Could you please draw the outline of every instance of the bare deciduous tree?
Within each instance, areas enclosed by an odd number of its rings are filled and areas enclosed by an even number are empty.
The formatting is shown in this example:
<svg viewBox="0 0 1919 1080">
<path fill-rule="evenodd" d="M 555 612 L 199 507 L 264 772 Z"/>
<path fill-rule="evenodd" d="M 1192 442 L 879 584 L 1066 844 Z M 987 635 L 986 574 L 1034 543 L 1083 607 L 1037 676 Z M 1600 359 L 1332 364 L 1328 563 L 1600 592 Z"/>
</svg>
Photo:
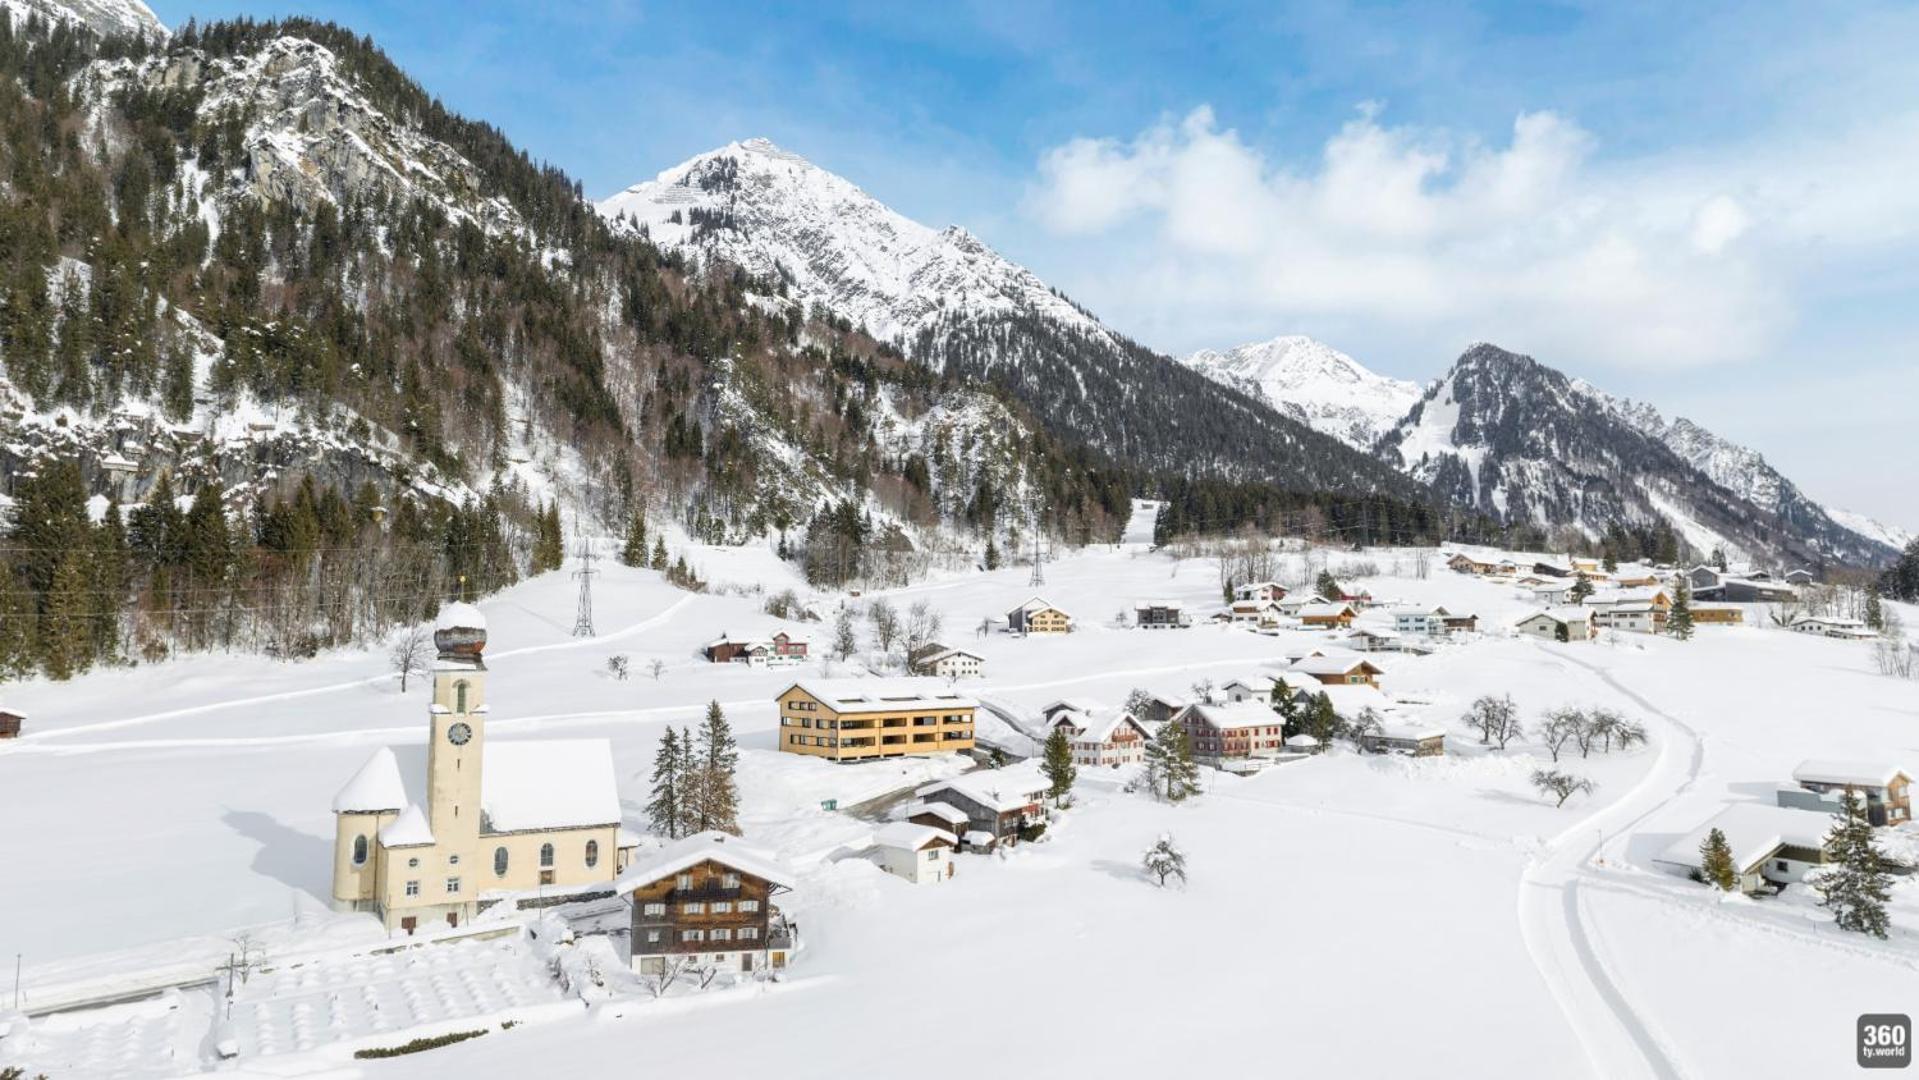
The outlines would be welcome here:
<svg viewBox="0 0 1919 1080">
<path fill-rule="evenodd" d="M 626 681 L 629 674 L 629 657 L 624 654 L 616 654 L 608 657 L 606 663 L 608 671 L 619 681 Z"/>
<path fill-rule="evenodd" d="M 404 629 L 391 647 L 388 656 L 392 669 L 398 676 L 402 693 L 407 691 L 410 675 L 425 673 L 433 657 L 432 634 L 422 625 L 411 625 Z"/>
<path fill-rule="evenodd" d="M 1497 698 L 1487 695 L 1476 700 L 1463 718 L 1467 726 L 1480 734 L 1482 744 L 1495 743 L 1503 751 L 1511 740 L 1521 737 L 1524 728 L 1515 705 L 1509 695 Z"/>
<path fill-rule="evenodd" d="M 1580 793 L 1591 794 L 1597 787 L 1592 780 L 1553 770 L 1535 770 L 1531 777 L 1532 785 L 1542 793 L 1556 798 L 1556 806 L 1562 807 L 1573 794 Z"/>
<path fill-rule="evenodd" d="M 1557 763 L 1566 744 L 1576 739 L 1588 721 L 1586 714 L 1577 708 L 1569 707 L 1560 707 L 1548 711 L 1538 731 L 1538 736 L 1549 752 L 1552 761 Z"/>
<path fill-rule="evenodd" d="M 656 657 L 649 661 L 647 667 L 648 672 L 656 682 L 660 680 L 666 667 L 665 662 L 661 659 Z"/>
</svg>

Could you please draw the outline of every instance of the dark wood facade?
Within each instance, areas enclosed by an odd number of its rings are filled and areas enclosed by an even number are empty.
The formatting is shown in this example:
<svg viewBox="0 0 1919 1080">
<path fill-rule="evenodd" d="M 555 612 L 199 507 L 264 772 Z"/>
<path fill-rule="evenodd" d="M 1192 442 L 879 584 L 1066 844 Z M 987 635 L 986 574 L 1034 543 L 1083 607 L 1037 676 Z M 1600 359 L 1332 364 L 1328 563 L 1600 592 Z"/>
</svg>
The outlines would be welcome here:
<svg viewBox="0 0 1919 1080">
<path fill-rule="evenodd" d="M 24 715 L 7 711 L 0 710 L 0 738 L 17 738 L 21 733 L 24 719 Z"/>
<path fill-rule="evenodd" d="M 783 968 L 792 943 L 790 931 L 771 900 L 783 887 L 754 875 L 745 873 L 713 858 L 635 888 L 631 895 L 632 928 L 631 949 L 634 968 L 649 974 L 648 959 L 660 962 L 651 966 L 658 970 L 666 961 L 698 955 L 740 954 L 740 970 L 753 970 L 753 955 L 761 955 L 772 969 Z"/>
</svg>

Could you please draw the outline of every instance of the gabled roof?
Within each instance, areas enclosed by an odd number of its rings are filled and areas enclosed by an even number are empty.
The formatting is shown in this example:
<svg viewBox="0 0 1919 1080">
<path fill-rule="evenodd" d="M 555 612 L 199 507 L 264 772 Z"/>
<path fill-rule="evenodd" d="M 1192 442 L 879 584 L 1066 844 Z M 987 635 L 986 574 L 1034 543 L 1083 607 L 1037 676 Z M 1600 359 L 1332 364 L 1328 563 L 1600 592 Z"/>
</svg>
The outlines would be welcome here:
<svg viewBox="0 0 1919 1080">
<path fill-rule="evenodd" d="M 1833 823 L 1832 815 L 1822 813 L 1757 803 L 1737 803 L 1726 807 L 1713 817 L 1668 846 L 1660 857 L 1660 862 L 1696 868 L 1702 866 L 1701 847 L 1713 827 L 1719 828 L 1726 836 L 1735 864 L 1741 873 L 1749 872 L 1783 845 L 1820 849 Z"/>
<path fill-rule="evenodd" d="M 1208 724 L 1218 730 L 1235 730 L 1255 727 L 1274 726 L 1282 723 L 1281 717 L 1268 705 L 1260 701 L 1248 700 L 1240 702 L 1215 705 L 1196 704 L 1187 707 L 1186 713 L 1196 714 Z"/>
<path fill-rule="evenodd" d="M 1442 606 L 1422 607 L 1409 607 L 1392 608 L 1391 614 L 1396 618 L 1424 617 L 1429 618 L 1443 618 L 1451 616 L 1448 610 Z"/>
<path fill-rule="evenodd" d="M 1309 656 L 1292 665 L 1292 670 L 1311 675 L 1344 675 L 1363 668 L 1370 669 L 1373 674 L 1384 674 L 1383 670 L 1366 657 L 1324 656 Z"/>
<path fill-rule="evenodd" d="M 983 657 L 978 654 L 958 648 L 944 648 L 937 651 L 923 654 L 915 658 L 914 662 L 922 665 L 935 663 L 948 658 L 958 656 L 964 656 L 983 661 Z"/>
<path fill-rule="evenodd" d="M 1149 734 L 1136 718 L 1126 712 L 1111 712 L 1100 714 L 1072 713 L 1061 713 L 1056 725 L 1060 722 L 1070 722 L 1079 731 L 1071 738 L 1076 742 L 1104 744 L 1110 740 L 1119 728 L 1130 725 L 1141 737 L 1150 738 Z"/>
<path fill-rule="evenodd" d="M 1413 721 L 1382 721 L 1378 733 L 1381 737 L 1417 741 L 1437 737 L 1443 737 L 1446 733 L 1444 728 L 1433 724 Z"/>
<path fill-rule="evenodd" d="M 1353 614 L 1350 605 L 1344 602 L 1318 602 L 1305 605 L 1299 609 L 1297 613 L 1300 618 L 1327 617 L 1336 617 L 1342 614 Z"/>
<path fill-rule="evenodd" d="M 1031 804 L 1050 787 L 1050 782 L 1040 773 L 1038 761 L 1027 761 L 999 769 L 983 769 L 926 785 L 916 790 L 915 794 L 923 799 L 950 791 L 997 812 L 1006 812 L 1020 809 Z"/>
<path fill-rule="evenodd" d="M 924 677 L 900 678 L 849 678 L 801 680 L 793 685 L 837 712 L 852 713 L 924 708 L 972 708 L 978 706 L 976 701 L 949 688 L 942 680 Z"/>
<path fill-rule="evenodd" d="M 1887 787 L 1901 776 L 1911 777 L 1904 769 L 1892 763 L 1848 760 L 1808 759 L 1794 768 L 1792 775 L 1796 782 L 1844 785 L 1863 787 Z"/>
<path fill-rule="evenodd" d="M 400 811 L 408 802 L 405 787 L 394 753 L 388 746 L 376 750 L 333 799 L 332 808 L 335 813 L 380 812 Z"/>
<path fill-rule="evenodd" d="M 1042 707 L 1040 711 L 1041 715 L 1050 718 L 1059 712 L 1070 711 L 1090 714 L 1100 710 L 1100 704 L 1089 699 L 1069 697 L 1055 700 Z"/>
<path fill-rule="evenodd" d="M 909 809 L 908 817 L 929 814 L 954 825 L 964 825 L 969 819 L 964 811 L 945 803 L 931 802 L 922 802 Z"/>
<path fill-rule="evenodd" d="M 1046 601 L 1041 597 L 1035 596 L 1012 610 L 1030 614 L 1045 610 L 1052 610 L 1057 611 L 1061 614 L 1070 616 L 1064 609 Z"/>
<path fill-rule="evenodd" d="M 793 874 L 773 857 L 724 832 L 709 830 L 673 842 L 649 855 L 644 855 L 614 882 L 615 893 L 627 893 L 711 860 L 740 873 L 759 878 L 782 887 L 792 887 Z"/>
<path fill-rule="evenodd" d="M 947 830 L 905 821 L 888 823 L 874 831 L 874 842 L 880 846 L 903 849 L 917 852 L 935 844 L 953 846 L 957 842 L 953 833 Z"/>
<path fill-rule="evenodd" d="M 492 833 L 618 824 L 622 815 L 609 740 L 604 739 L 492 741 L 485 746 L 480 798 L 486 826 Z"/>
<path fill-rule="evenodd" d="M 427 816 L 418 805 L 409 803 L 402 809 L 397 817 L 379 830 L 380 843 L 389 848 L 428 845 L 435 843 Z"/>
</svg>

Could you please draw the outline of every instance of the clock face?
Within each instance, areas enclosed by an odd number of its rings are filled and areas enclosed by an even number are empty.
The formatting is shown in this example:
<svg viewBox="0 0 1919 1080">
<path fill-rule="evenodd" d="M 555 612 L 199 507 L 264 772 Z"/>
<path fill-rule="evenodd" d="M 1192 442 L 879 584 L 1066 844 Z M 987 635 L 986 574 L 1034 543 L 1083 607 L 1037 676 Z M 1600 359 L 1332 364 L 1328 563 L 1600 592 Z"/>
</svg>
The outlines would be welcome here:
<svg viewBox="0 0 1919 1080">
<path fill-rule="evenodd" d="M 452 725 L 447 731 L 447 738 L 453 745 L 463 746 L 470 740 L 472 733 L 470 726 L 462 721 Z"/>
</svg>

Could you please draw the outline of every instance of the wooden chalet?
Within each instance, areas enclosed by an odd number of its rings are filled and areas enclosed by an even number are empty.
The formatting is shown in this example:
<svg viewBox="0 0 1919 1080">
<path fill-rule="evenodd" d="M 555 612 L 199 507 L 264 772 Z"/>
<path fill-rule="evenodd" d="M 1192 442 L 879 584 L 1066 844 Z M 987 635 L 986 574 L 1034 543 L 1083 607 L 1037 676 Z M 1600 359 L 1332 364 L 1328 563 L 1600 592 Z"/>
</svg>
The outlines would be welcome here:
<svg viewBox="0 0 1919 1080">
<path fill-rule="evenodd" d="M 1319 604 L 1309 604 L 1300 609 L 1298 616 L 1301 626 L 1324 628 L 1348 628 L 1357 616 L 1351 605 L 1344 602 L 1331 602 Z"/>
<path fill-rule="evenodd" d="M 1017 844 L 1023 829 L 1044 821 L 1043 799 L 1051 784 L 1040 772 L 1038 763 L 1030 761 L 1003 768 L 979 770 L 918 788 L 915 793 L 922 803 L 909 814 L 909 819 L 919 822 L 933 804 L 943 804 L 966 815 L 965 828 L 955 830 L 967 850 L 990 851 L 1002 844 Z"/>
<path fill-rule="evenodd" d="M 1024 635 L 1061 634 L 1070 632 L 1072 628 L 1072 617 L 1064 611 L 1036 596 L 1010 611 L 1007 618 L 1009 632 Z"/>
<path fill-rule="evenodd" d="M 1357 656 L 1305 656 L 1288 670 L 1307 676 L 1324 685 L 1363 685 L 1377 687 L 1378 677 L 1385 672 L 1370 660 Z"/>
<path fill-rule="evenodd" d="M 676 841 L 623 873 L 615 883 L 615 892 L 628 897 L 631 908 L 631 966 L 642 975 L 670 976 L 691 968 L 710 967 L 734 973 L 784 969 L 795 943 L 793 931 L 771 899 L 791 888 L 791 874 L 771 858 L 723 832 L 709 831 Z"/>
<path fill-rule="evenodd" d="M 1218 766 L 1230 761 L 1272 757 L 1284 750 L 1283 720 L 1268 704 L 1249 700 L 1221 705 L 1193 704 L 1183 709 L 1171 720 L 1184 728 L 1196 760 Z"/>
<path fill-rule="evenodd" d="M 21 734 L 26 715 L 15 711 L 0 709 L 0 738 L 16 738 Z"/>
</svg>

